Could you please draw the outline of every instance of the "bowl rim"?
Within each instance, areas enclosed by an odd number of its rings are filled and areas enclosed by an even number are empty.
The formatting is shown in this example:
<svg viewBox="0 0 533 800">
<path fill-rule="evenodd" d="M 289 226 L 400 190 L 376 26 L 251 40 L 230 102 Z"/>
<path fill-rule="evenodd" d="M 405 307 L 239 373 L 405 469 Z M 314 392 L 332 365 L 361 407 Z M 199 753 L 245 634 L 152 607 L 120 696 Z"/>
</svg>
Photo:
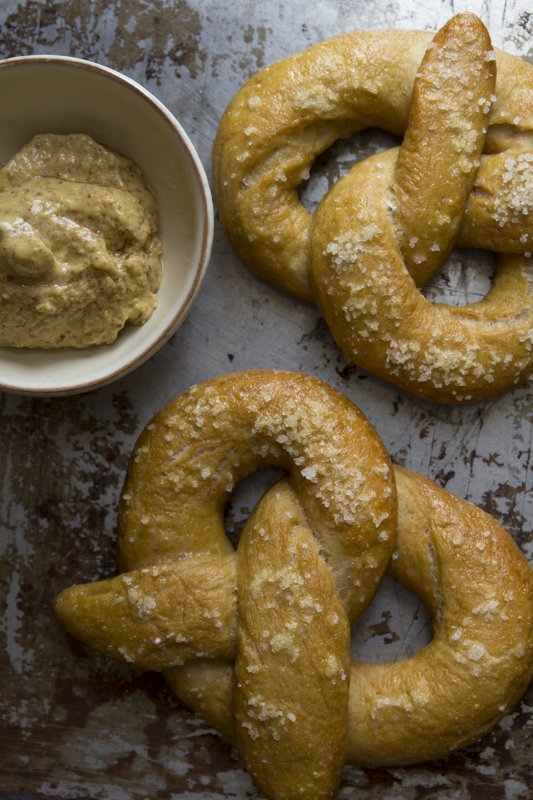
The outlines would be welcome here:
<svg viewBox="0 0 533 800">
<path fill-rule="evenodd" d="M 135 355 L 110 372 L 99 378 L 93 378 L 86 381 L 47 387 L 33 387 L 16 383 L 8 383 L 0 378 L 0 391 L 26 395 L 47 397 L 80 393 L 102 387 L 126 375 L 146 361 L 160 349 L 179 327 L 186 317 L 205 277 L 211 254 L 214 232 L 214 209 L 212 195 L 205 169 L 190 138 L 176 117 L 157 97 L 135 80 L 117 70 L 94 61 L 66 55 L 44 53 L 12 57 L 0 60 L 0 70 L 30 63 L 56 64 L 95 72 L 116 81 L 149 103 L 163 118 L 170 126 L 184 146 L 184 153 L 188 159 L 197 183 L 202 210 L 202 228 L 199 252 L 194 268 L 194 276 L 189 289 L 178 309 L 162 331 Z"/>
</svg>

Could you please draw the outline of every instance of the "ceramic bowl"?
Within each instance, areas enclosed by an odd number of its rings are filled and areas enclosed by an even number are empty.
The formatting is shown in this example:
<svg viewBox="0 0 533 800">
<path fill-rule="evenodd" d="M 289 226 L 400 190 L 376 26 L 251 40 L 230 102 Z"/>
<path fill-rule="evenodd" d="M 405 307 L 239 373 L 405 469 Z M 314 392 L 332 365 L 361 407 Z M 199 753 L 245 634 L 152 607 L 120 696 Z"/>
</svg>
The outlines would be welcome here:
<svg viewBox="0 0 533 800">
<path fill-rule="evenodd" d="M 180 124 L 160 101 L 134 81 L 111 69 L 80 59 L 60 56 L 38 55 L 0 60 L 0 105 L 2 109 L 2 131 L 0 135 L 0 162 L 4 163 L 37 133 L 86 133 L 102 144 L 139 163 L 157 200 L 160 217 L 160 234 L 163 245 L 163 276 L 156 310 L 150 320 L 140 327 L 127 325 L 113 344 L 82 349 L 55 350 L 0 348 L 0 389 L 24 394 L 39 395 L 69 394 L 90 390 L 115 380 L 140 365 L 168 340 L 184 320 L 203 279 L 210 255 L 213 231 L 213 206 L 207 178 L 197 153 Z"/>
</svg>

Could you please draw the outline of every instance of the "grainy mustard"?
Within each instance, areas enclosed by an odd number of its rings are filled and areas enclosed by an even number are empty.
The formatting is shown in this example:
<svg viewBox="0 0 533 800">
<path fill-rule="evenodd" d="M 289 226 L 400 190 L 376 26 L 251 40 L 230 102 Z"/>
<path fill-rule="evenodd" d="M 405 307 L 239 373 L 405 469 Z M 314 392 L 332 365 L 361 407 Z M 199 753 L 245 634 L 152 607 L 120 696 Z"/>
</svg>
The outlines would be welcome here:
<svg viewBox="0 0 533 800">
<path fill-rule="evenodd" d="M 161 245 L 158 235 L 158 216 L 156 202 L 139 167 L 133 162 L 107 149 L 85 134 L 43 134 L 35 137 L 0 170 L 0 346 L 52 348 L 71 347 L 79 348 L 113 342 L 126 323 L 141 325 L 149 319 L 156 306 L 156 294 L 161 282 Z"/>
</svg>

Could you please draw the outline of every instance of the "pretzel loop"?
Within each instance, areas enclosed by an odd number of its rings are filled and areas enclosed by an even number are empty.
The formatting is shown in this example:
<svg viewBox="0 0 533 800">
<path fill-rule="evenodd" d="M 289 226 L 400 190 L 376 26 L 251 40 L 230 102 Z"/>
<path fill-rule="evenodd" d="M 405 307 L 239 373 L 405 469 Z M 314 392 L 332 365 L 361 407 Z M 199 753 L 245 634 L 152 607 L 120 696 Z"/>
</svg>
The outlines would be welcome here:
<svg viewBox="0 0 533 800">
<path fill-rule="evenodd" d="M 533 187 L 533 69 L 520 59 L 492 50 L 488 33 L 479 19 L 468 13 L 455 16 L 432 38 L 420 32 L 364 32 L 335 37 L 267 68 L 247 82 L 228 107 L 221 122 L 214 149 L 216 192 L 222 222 L 240 257 L 266 281 L 318 305 L 346 357 L 397 386 L 425 398 L 442 402 L 463 402 L 491 397 L 527 380 L 533 367 L 533 328 L 532 273 L 533 228 L 530 215 Z M 487 304 L 473 304 L 449 311 L 447 306 L 419 301 L 414 284 L 422 286 L 442 264 L 455 244 L 523 257 L 501 258 L 494 283 L 512 283 L 514 298 L 510 308 L 492 294 Z M 296 193 L 317 156 L 335 141 L 371 125 L 404 136 L 401 147 L 357 165 L 328 192 L 314 217 L 303 208 Z M 361 302 L 395 303 L 388 273 L 401 271 L 408 313 L 358 319 Z M 371 236 L 374 232 L 388 239 L 377 259 Z M 502 352 L 495 358 L 491 348 L 496 330 Z M 451 353 L 439 333 L 448 330 L 452 343 Z M 381 347 L 384 335 L 398 352 Z M 397 327 L 407 328 L 408 338 L 397 337 Z M 351 209 L 352 202 L 361 210 L 360 218 Z M 351 299 L 354 282 L 360 298 Z M 388 170 L 385 184 L 379 168 Z"/>
<path fill-rule="evenodd" d="M 231 490 L 242 480 L 265 466 L 278 466 L 289 472 L 291 484 L 335 578 L 337 589 L 351 619 L 358 615 L 376 588 L 390 552 L 395 525 L 394 488 L 390 480 L 390 460 L 372 427 L 357 408 L 339 393 L 310 376 L 264 371 L 251 371 L 221 377 L 178 396 L 152 422 L 140 439 L 128 473 L 127 489 L 121 505 L 119 550 L 121 566 L 127 569 L 166 560 L 188 552 L 211 555 L 232 553 L 232 547 L 225 535 L 223 513 Z M 365 586 L 354 585 L 353 571 L 365 573 Z M 356 448 L 351 446 L 352 437 L 359 443 Z"/>
</svg>

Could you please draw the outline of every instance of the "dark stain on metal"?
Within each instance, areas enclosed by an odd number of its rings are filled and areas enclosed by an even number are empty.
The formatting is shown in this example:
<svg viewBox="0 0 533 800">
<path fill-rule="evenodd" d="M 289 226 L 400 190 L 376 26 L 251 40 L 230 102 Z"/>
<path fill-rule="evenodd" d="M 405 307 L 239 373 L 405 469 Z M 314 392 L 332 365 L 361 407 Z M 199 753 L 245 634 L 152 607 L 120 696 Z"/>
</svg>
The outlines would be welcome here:
<svg viewBox="0 0 533 800">
<path fill-rule="evenodd" d="M 400 637 L 397 633 L 393 632 L 390 628 L 391 613 L 387 611 L 381 613 L 381 622 L 368 626 L 372 633 L 373 638 L 377 636 L 382 637 L 385 644 L 389 644 L 393 642 L 399 641 Z"/>
<path fill-rule="evenodd" d="M 142 64 L 146 80 L 159 84 L 165 72 L 172 71 L 177 78 L 185 74 L 194 80 L 205 67 L 207 54 L 199 45 L 201 26 L 200 14 L 182 0 L 174 1 L 162 20 L 160 3 L 147 3 L 140 0 L 130 0 L 126 3 L 115 0 L 93 0 L 87 3 L 73 3 L 68 0 L 56 0 L 44 4 L 38 0 L 30 0 L 8 15 L 0 33 L 0 48 L 4 57 L 42 52 L 64 53 L 108 64 L 121 71 L 130 72 Z"/>
</svg>

